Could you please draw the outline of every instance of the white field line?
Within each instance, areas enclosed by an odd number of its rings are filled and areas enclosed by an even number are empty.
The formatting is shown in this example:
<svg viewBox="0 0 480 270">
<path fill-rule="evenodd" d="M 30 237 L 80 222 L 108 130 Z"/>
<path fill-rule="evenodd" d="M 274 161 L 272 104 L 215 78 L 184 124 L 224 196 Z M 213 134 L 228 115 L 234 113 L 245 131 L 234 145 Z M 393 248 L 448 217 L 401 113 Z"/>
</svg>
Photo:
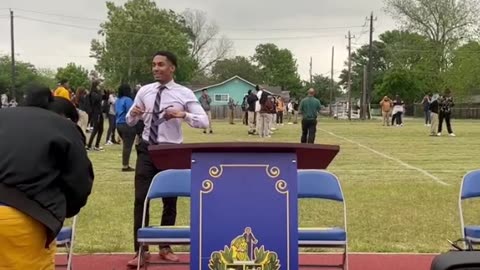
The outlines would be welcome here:
<svg viewBox="0 0 480 270">
<path fill-rule="evenodd" d="M 451 185 L 441 180 L 427 171 L 404 162 L 401 160 L 388 155 L 383 153 L 364 145 L 352 140 L 339 135 L 333 133 L 327 130 L 320 128 L 318 129 L 337 138 L 344 140 L 348 142 L 356 145 L 372 152 L 382 157 L 392 160 L 409 169 L 415 170 L 423 174 L 432 179 L 439 184 L 446 186 L 450 186 Z"/>
</svg>

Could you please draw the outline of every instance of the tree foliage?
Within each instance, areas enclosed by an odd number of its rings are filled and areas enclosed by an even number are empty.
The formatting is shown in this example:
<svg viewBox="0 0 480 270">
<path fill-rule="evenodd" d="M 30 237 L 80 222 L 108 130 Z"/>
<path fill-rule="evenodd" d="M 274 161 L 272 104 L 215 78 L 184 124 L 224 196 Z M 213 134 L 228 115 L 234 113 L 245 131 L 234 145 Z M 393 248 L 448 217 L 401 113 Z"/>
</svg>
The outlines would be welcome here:
<svg viewBox="0 0 480 270">
<path fill-rule="evenodd" d="M 58 82 L 64 79 L 68 80 L 70 85 L 73 89 L 77 89 L 79 87 L 83 87 L 88 88 L 90 83 L 88 70 L 79 65 L 77 65 L 74 63 L 69 63 L 64 67 L 58 68 L 56 73 L 55 78 Z"/>
<path fill-rule="evenodd" d="M 316 97 L 320 100 L 323 105 L 330 103 L 330 94 L 332 87 L 332 82 L 330 78 L 322 75 L 316 74 L 312 76 L 312 84 L 308 83 L 305 83 L 308 89 L 309 88 L 314 88 L 316 91 Z M 333 82 L 332 102 L 334 102 L 336 97 L 338 97 L 342 95 L 341 91 L 340 86 L 337 82 Z"/>
<path fill-rule="evenodd" d="M 480 53 L 480 43 L 472 41 L 457 49 L 453 54 L 451 67 L 447 73 L 446 85 L 453 90 L 457 98 L 463 98 L 467 101 L 469 100 L 469 96 L 474 95 L 480 95 Z"/>
<path fill-rule="evenodd" d="M 384 95 L 393 96 L 398 93 L 406 102 L 412 102 L 417 101 L 423 97 L 426 92 L 437 92 L 444 87 L 443 73 L 438 71 L 437 66 L 437 51 L 432 41 L 422 35 L 406 31 L 393 30 L 382 33 L 379 37 L 379 40 L 373 42 L 373 80 L 374 90 L 372 93 L 372 102 L 377 103 Z M 365 45 L 352 53 L 352 96 L 358 98 L 363 87 L 363 68 L 368 64 L 368 45 Z M 340 83 L 346 88 L 348 71 L 345 68 L 340 76 Z"/>
<path fill-rule="evenodd" d="M 415 32 L 428 38 L 436 48 L 437 52 L 437 71 L 446 70 L 448 66 L 448 57 L 452 50 L 455 49 L 460 41 L 470 38 L 478 25 L 478 14 L 480 10 L 480 0 L 386 0 L 386 11 L 399 21 L 405 29 Z"/>
<path fill-rule="evenodd" d="M 237 75 L 253 83 L 259 84 L 262 83 L 261 78 L 260 70 L 247 58 L 242 56 L 238 56 L 231 59 L 220 60 L 213 66 L 211 74 L 215 81 L 223 81 Z"/>
<path fill-rule="evenodd" d="M 99 32 L 102 38 L 93 40 L 91 44 L 91 54 L 97 61 L 96 69 L 104 75 L 108 84 L 117 84 L 123 81 L 133 84 L 139 82 L 143 83 L 152 81 L 151 68 L 152 55 L 157 51 L 166 50 L 175 53 L 178 58 L 178 68 L 176 74 L 176 81 L 186 81 L 190 78 L 197 67 L 197 63 L 192 58 L 190 52 L 190 32 L 187 28 L 182 17 L 171 10 L 159 9 L 153 0 L 130 0 L 122 6 L 116 6 L 114 2 L 107 2 L 108 15 Z"/>
<path fill-rule="evenodd" d="M 357 98 L 361 96 L 360 95 L 363 86 L 363 80 L 364 66 L 366 66 L 368 62 L 368 55 L 369 45 L 364 45 L 352 53 L 352 82 L 351 86 L 352 92 L 352 96 Z M 379 83 L 383 77 L 383 74 L 387 68 L 386 63 L 385 55 L 386 51 L 385 48 L 386 44 L 381 41 L 373 41 L 372 65 L 373 79 L 373 86 Z M 340 79 L 339 84 L 343 86 L 346 90 L 348 79 L 348 70 L 344 69 L 340 75 Z"/>
<path fill-rule="evenodd" d="M 290 50 L 278 48 L 275 44 L 269 43 L 257 45 L 253 59 L 257 64 L 260 70 L 263 83 L 275 86 L 279 86 L 284 90 L 289 90 L 295 95 L 296 92 L 301 89 L 301 81 L 298 73 L 296 60 Z"/>
<path fill-rule="evenodd" d="M 16 90 L 14 94 L 18 101 L 22 97 L 26 87 L 30 84 L 39 84 L 51 87 L 55 86 L 55 81 L 53 77 L 45 70 L 39 70 L 32 64 L 27 62 L 19 61 L 15 61 L 16 67 L 16 79 L 15 90 Z M 11 97 L 11 84 L 12 80 L 11 73 L 11 60 L 9 56 L 0 56 L 0 94 L 7 93 Z"/>
</svg>

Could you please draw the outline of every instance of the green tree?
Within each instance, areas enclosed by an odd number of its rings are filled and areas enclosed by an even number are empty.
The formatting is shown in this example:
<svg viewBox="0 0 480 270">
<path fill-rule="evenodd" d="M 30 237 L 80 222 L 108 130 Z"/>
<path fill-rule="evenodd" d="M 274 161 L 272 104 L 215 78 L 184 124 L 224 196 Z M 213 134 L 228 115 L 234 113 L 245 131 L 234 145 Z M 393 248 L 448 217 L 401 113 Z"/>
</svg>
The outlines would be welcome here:
<svg viewBox="0 0 480 270">
<path fill-rule="evenodd" d="M 44 85 L 50 88 L 50 89 L 54 89 L 57 83 L 57 81 L 55 77 L 56 73 L 56 71 L 52 69 L 44 68 L 38 68 L 37 72 L 38 76 L 38 82 L 39 84 Z"/>
<path fill-rule="evenodd" d="M 107 83 L 114 85 L 124 81 L 132 84 L 149 82 L 152 80 L 151 69 L 152 56 L 157 50 L 167 50 L 175 53 L 178 59 L 178 66 L 175 80 L 182 82 L 188 81 L 192 76 L 197 64 L 190 55 L 190 32 L 181 16 L 170 10 L 159 9 L 153 0 L 129 0 L 122 6 L 116 6 L 114 2 L 107 2 L 108 15 L 106 21 L 101 26 L 99 33 L 103 40 L 97 39 L 91 42 L 91 54 L 97 61 L 96 69 L 106 77 Z"/>
<path fill-rule="evenodd" d="M 409 78 L 416 81 L 408 83 L 412 85 L 411 89 L 415 89 L 416 93 L 412 93 L 409 96 L 411 102 L 416 101 L 423 98 L 426 93 L 434 92 L 444 87 L 443 72 L 439 71 L 437 61 L 439 53 L 432 41 L 426 37 L 418 34 L 405 31 L 395 31 L 386 31 L 379 37 L 385 44 L 385 54 L 386 66 L 390 75 L 394 74 L 393 77 L 398 78 L 399 74 L 405 79 Z M 376 95 L 377 99 L 381 99 L 383 92 Z M 397 90 L 391 89 L 390 96 Z M 384 86 L 390 84 L 381 82 Z M 383 80 L 390 78 L 391 77 L 384 77 Z"/>
<path fill-rule="evenodd" d="M 316 91 L 316 97 L 321 101 L 322 105 L 326 105 L 326 104 L 330 103 L 330 92 L 332 88 L 332 83 L 330 78 L 322 75 L 320 75 L 316 74 L 312 76 L 312 84 L 308 83 L 310 82 L 305 82 L 307 88 L 314 88 Z M 335 98 L 341 96 L 342 94 L 340 87 L 340 86 L 337 82 L 333 82 L 333 100 L 334 102 Z"/>
<path fill-rule="evenodd" d="M 379 36 L 379 40 L 373 42 L 373 83 L 374 87 L 371 102 L 376 103 L 385 95 L 393 96 L 397 93 L 403 93 L 405 90 L 406 97 L 401 96 L 408 102 L 413 102 L 423 97 L 424 93 L 436 91 L 442 88 L 444 84 L 442 74 L 437 70 L 436 59 L 437 52 L 429 39 L 421 35 L 405 31 L 394 30 L 383 33 Z M 368 45 L 364 45 L 352 54 L 352 97 L 359 98 L 363 87 L 363 68 L 368 64 Z M 340 76 L 340 84 L 346 88 L 347 80 L 347 71 L 345 68 Z M 407 88 L 402 90 L 398 88 Z M 404 83 L 402 87 L 400 83 Z"/>
<path fill-rule="evenodd" d="M 352 82 L 351 86 L 352 90 L 352 97 L 359 98 L 363 87 L 363 78 L 364 68 L 368 63 L 368 59 L 369 45 L 364 45 L 352 53 Z M 384 72 L 387 68 L 386 53 L 386 44 L 382 41 L 373 41 L 372 66 L 372 71 L 373 85 L 376 85 L 382 82 Z M 340 75 L 340 79 L 339 84 L 343 86 L 347 90 L 348 73 L 348 69 L 344 69 Z M 376 93 L 372 92 L 373 100 L 377 99 L 376 98 Z"/>
<path fill-rule="evenodd" d="M 293 54 L 287 49 L 279 49 L 275 44 L 269 43 L 267 44 L 261 44 L 257 46 L 253 58 L 253 60 L 257 63 L 261 73 L 263 83 L 275 86 L 279 86 L 284 90 L 290 90 L 294 96 L 301 88 L 301 81 L 298 73 L 296 59 L 294 59 Z"/>
<path fill-rule="evenodd" d="M 398 94 L 405 102 L 410 103 L 417 101 L 421 92 L 421 82 L 415 73 L 409 70 L 403 69 L 398 69 L 394 68 L 389 70 L 385 73 L 381 84 L 376 86 L 377 96 L 388 96 L 393 99 Z"/>
<path fill-rule="evenodd" d="M 463 99 L 468 102 L 469 98 L 473 95 L 480 95 L 480 61 L 479 63 L 480 55 L 480 43 L 472 41 L 459 48 L 453 52 L 452 65 L 447 73 L 446 86 L 453 90 L 456 98 Z"/>
<path fill-rule="evenodd" d="M 90 83 L 90 81 L 88 75 L 89 74 L 88 70 L 79 65 L 77 65 L 74 63 L 69 63 L 64 67 L 58 68 L 56 73 L 55 78 L 58 82 L 64 79 L 68 80 L 70 85 L 73 89 L 77 89 L 79 87 L 83 87 L 88 88 Z"/>
<path fill-rule="evenodd" d="M 258 67 L 253 64 L 248 58 L 242 56 L 238 56 L 231 59 L 220 60 L 213 66 L 212 71 L 212 77 L 217 81 L 223 81 L 237 75 L 253 83 L 260 84 L 261 82 L 261 75 Z"/>
<path fill-rule="evenodd" d="M 38 70 L 33 64 L 27 62 L 19 61 L 15 61 L 16 69 L 16 79 L 15 90 L 16 90 L 14 94 L 18 101 L 20 100 L 25 90 L 26 86 L 33 84 L 42 84 L 46 86 L 52 86 L 51 84 L 52 82 L 50 78 Z M 7 93 L 11 97 L 11 60 L 9 56 L 0 56 L 0 94 Z"/>
</svg>

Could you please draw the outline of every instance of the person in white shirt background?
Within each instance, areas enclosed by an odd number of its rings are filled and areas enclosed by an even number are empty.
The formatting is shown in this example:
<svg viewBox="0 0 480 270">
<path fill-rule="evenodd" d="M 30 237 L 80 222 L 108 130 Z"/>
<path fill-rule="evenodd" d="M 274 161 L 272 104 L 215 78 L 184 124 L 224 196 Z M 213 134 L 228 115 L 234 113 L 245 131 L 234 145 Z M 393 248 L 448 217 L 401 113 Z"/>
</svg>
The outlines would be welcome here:
<svg viewBox="0 0 480 270">
<path fill-rule="evenodd" d="M 160 51 L 155 54 L 152 63 L 152 72 L 156 82 L 143 86 L 136 95 L 133 104 L 126 117 L 126 121 L 129 126 L 135 126 L 139 120 L 143 120 L 144 126 L 141 140 L 137 147 L 137 161 L 135 171 L 135 190 L 134 213 L 134 248 L 138 254 L 139 246 L 136 241 L 137 231 L 141 226 L 144 203 L 152 178 L 160 171 L 153 164 L 148 152 L 148 146 L 158 144 L 179 144 L 183 142 L 182 121 L 186 122 L 192 127 L 202 129 L 208 128 L 209 124 L 208 117 L 195 96 L 192 90 L 174 82 L 173 78 L 177 65 L 177 58 L 172 52 Z M 163 210 L 161 226 L 170 226 L 175 224 L 176 217 L 177 197 L 163 198 Z M 161 245 L 160 250 L 160 259 L 168 261 L 180 261 L 168 245 Z M 128 267 L 137 267 L 138 258 L 128 262 Z M 146 221 L 148 225 L 148 215 Z M 149 255 L 144 256 L 148 259 Z M 140 264 L 145 263 L 141 260 Z"/>
<path fill-rule="evenodd" d="M 257 85 L 256 88 L 256 94 L 258 99 L 255 104 L 255 115 L 256 131 L 259 132 L 260 130 L 260 120 L 259 122 L 260 116 L 260 108 L 261 110 L 260 100 L 262 96 L 263 90 L 260 86 Z"/>
</svg>

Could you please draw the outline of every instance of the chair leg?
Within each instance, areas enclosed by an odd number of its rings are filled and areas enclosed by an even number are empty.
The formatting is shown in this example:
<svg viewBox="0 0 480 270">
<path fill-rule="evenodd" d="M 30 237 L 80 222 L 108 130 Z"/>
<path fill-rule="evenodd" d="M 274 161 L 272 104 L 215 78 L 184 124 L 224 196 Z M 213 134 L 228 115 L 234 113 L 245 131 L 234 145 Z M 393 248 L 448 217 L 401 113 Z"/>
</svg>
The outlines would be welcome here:
<svg viewBox="0 0 480 270">
<path fill-rule="evenodd" d="M 137 265 L 137 270 L 140 270 L 141 266 L 141 262 L 143 259 L 143 246 L 141 243 L 140 245 L 137 257 L 138 260 Z"/>
<path fill-rule="evenodd" d="M 72 270 L 72 265 L 73 249 L 73 242 L 66 244 L 67 248 L 68 255 L 67 256 L 67 270 Z"/>
<path fill-rule="evenodd" d="M 144 251 L 142 255 L 144 265 L 144 269 L 147 270 L 148 270 L 148 263 L 146 259 L 146 257 L 147 251 Z"/>
<path fill-rule="evenodd" d="M 343 268 L 344 270 L 348 270 L 348 261 L 347 246 L 345 246 L 344 249 L 343 264 Z"/>
</svg>

